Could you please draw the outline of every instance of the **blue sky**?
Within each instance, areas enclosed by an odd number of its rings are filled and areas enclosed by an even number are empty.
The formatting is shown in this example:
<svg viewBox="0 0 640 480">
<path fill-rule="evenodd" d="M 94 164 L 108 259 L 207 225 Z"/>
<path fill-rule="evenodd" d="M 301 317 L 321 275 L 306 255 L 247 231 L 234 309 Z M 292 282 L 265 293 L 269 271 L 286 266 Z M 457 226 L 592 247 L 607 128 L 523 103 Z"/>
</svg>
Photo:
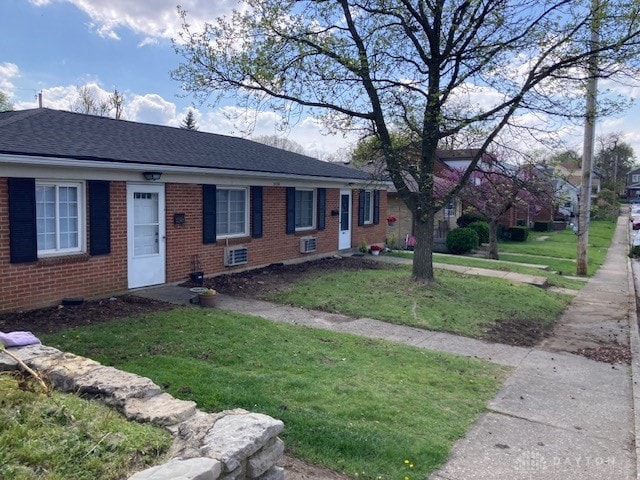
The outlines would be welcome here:
<svg viewBox="0 0 640 480">
<path fill-rule="evenodd" d="M 180 58 L 174 53 L 170 39 L 177 34 L 180 25 L 175 4 L 180 3 L 189 13 L 189 22 L 196 27 L 201 22 L 231 12 L 236 0 L 81 0 L 0 0 L 0 90 L 8 94 L 17 109 L 37 107 L 36 94 L 42 91 L 45 107 L 70 110 L 78 86 L 87 85 L 98 95 L 105 95 L 117 87 L 125 96 L 125 118 L 129 120 L 178 126 L 194 100 L 180 96 L 179 84 L 169 78 L 169 72 L 178 66 Z M 322 157 L 333 154 L 341 157 L 356 139 L 324 135 L 321 126 L 311 118 L 303 119 L 286 133 L 288 137 L 302 145 L 310 154 Z M 232 96 L 216 108 L 198 104 L 195 111 L 200 130 L 225 134 L 244 135 L 243 126 L 229 120 L 227 113 L 234 111 L 234 102 Z M 612 132 L 623 132 L 625 141 L 632 145 L 640 159 L 640 109 L 636 106 L 614 118 L 603 119 L 597 126 L 597 136 Z M 283 134 L 275 128 L 277 118 L 273 112 L 256 113 L 255 135 Z M 566 130 L 570 145 L 581 151 L 582 133 L 578 127 Z M 636 96 L 638 87 L 624 89 L 625 95 Z"/>
</svg>

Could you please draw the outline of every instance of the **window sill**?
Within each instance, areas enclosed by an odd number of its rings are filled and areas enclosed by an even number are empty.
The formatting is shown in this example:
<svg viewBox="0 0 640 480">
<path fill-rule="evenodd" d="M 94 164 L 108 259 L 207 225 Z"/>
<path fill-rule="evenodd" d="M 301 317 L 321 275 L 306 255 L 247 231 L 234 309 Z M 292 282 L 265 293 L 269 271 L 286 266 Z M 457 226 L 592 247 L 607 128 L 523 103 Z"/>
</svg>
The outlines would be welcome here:
<svg viewBox="0 0 640 480">
<path fill-rule="evenodd" d="M 75 263 L 85 262 L 89 260 L 90 256 L 88 253 L 75 253 L 73 254 L 54 256 L 42 257 L 38 259 L 37 264 L 39 266 L 51 266 L 68 264 Z"/>
</svg>

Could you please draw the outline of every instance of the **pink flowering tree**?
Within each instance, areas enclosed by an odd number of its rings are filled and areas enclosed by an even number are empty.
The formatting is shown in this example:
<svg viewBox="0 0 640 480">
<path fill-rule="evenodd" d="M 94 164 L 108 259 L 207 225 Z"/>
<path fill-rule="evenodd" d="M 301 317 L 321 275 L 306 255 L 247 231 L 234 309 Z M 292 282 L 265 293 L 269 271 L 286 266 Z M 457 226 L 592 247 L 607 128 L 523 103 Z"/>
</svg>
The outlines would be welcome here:
<svg viewBox="0 0 640 480">
<path fill-rule="evenodd" d="M 482 166 L 472 174 L 459 194 L 467 212 L 475 212 L 485 216 L 489 225 L 489 247 L 488 258 L 498 259 L 498 231 L 500 218 L 512 208 L 527 208 L 535 214 L 540 211 L 545 201 L 549 201 L 553 194 L 551 185 L 546 174 L 531 165 L 511 166 L 495 164 Z M 446 189 L 446 184 L 457 185 L 464 173 L 453 169 L 443 175 L 446 181 L 442 183 L 442 188 Z"/>
</svg>

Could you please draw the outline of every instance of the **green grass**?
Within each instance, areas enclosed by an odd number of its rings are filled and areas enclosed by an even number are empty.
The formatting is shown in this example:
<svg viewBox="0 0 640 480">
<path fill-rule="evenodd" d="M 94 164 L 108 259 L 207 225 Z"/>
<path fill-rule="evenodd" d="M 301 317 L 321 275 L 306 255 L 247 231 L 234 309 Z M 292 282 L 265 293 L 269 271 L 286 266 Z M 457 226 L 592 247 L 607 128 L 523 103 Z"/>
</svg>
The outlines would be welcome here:
<svg viewBox="0 0 640 480">
<path fill-rule="evenodd" d="M 410 279 L 410 268 L 406 266 L 390 266 L 380 269 L 326 273 L 292 284 L 287 291 L 270 295 L 269 300 L 303 307 L 341 313 L 358 317 L 367 317 L 398 324 L 454 333 L 472 337 L 488 338 L 489 329 L 503 321 L 511 319 L 523 320 L 540 325 L 544 329 L 550 326 L 570 301 L 570 297 L 528 285 L 512 283 L 505 280 L 486 277 L 467 276 L 446 270 L 438 271 L 437 282 L 427 287 Z"/>
<path fill-rule="evenodd" d="M 549 266 L 550 272 L 544 273 L 535 273 L 526 267 L 520 267 L 497 263 L 492 266 L 492 262 L 483 262 L 472 257 L 461 256 L 454 258 L 434 254 L 434 261 L 442 263 L 465 265 L 477 267 L 502 270 L 546 276 L 550 285 L 566 288 L 580 289 L 585 283 L 561 277 L 565 275 L 576 275 L 577 237 L 570 228 L 562 231 L 550 232 L 530 232 L 527 242 L 520 242 L 500 241 L 498 245 L 499 258 L 503 261 L 544 265 Z M 588 258 L 588 276 L 593 275 L 602 264 L 611 241 L 617 222 L 606 220 L 592 220 L 590 224 Z M 413 252 L 392 252 L 391 256 L 406 258 L 412 258 Z M 551 272 L 559 272 L 559 275 Z"/>
<path fill-rule="evenodd" d="M 125 320 L 80 328 L 44 337 L 47 343 L 150 378 L 177 397 L 196 401 L 201 409 L 213 411 L 240 407 L 270 415 L 285 422 L 284 440 L 291 453 L 310 462 L 368 479 L 398 479 L 409 473 L 405 458 L 414 464 L 410 478 L 422 478 L 445 462 L 452 444 L 463 435 L 500 386 L 508 369 L 485 362 L 342 334 L 304 327 L 273 323 L 257 318 L 211 310 L 179 309 L 133 320 Z"/>
<path fill-rule="evenodd" d="M 96 402 L 85 400 L 74 395 L 54 392 L 50 398 L 41 393 L 38 387 L 26 388 L 14 374 L 2 373 L 0 379 L 0 479 L 90 480 L 97 479 L 113 480 L 127 478 L 134 471 L 143 469 L 150 464 L 159 463 L 172 442 L 170 434 L 163 429 L 128 421 L 114 410 Z"/>
<path fill-rule="evenodd" d="M 533 275 L 546 277 L 549 285 L 557 287 L 579 290 L 584 286 L 584 282 L 567 278 L 555 272 L 559 271 L 550 265 L 552 263 L 557 266 L 562 265 L 565 269 L 567 265 L 573 265 L 573 272 L 575 272 L 575 264 L 570 261 L 560 261 L 550 262 L 548 258 L 543 262 L 536 257 L 526 257 L 518 255 L 500 254 L 501 260 L 495 261 L 490 261 L 480 258 L 460 255 L 460 256 L 445 255 L 434 253 L 434 262 L 455 265 L 459 265 Z M 412 259 L 414 254 L 411 252 L 396 251 L 386 254 L 393 257 Z M 543 265 L 548 265 L 553 271 L 547 271 L 532 267 L 528 267 L 523 265 L 517 265 L 509 262 L 525 263 Z"/>
<path fill-rule="evenodd" d="M 566 274 L 575 275 L 576 271 L 576 263 L 568 262 L 554 265 L 555 259 L 576 259 L 577 253 L 577 237 L 570 228 L 562 231 L 552 232 L 531 232 L 527 242 L 500 242 L 498 246 L 499 255 L 505 259 L 509 258 L 501 254 L 515 254 L 524 256 L 523 260 L 529 263 L 549 264 L 551 268 L 560 267 L 556 269 Z M 588 275 L 593 275 L 603 263 L 607 251 L 611 243 L 612 236 L 617 224 L 616 222 L 605 220 L 594 220 L 590 221 L 589 236 L 588 263 Z M 536 240 L 543 237 L 549 237 L 542 240 Z"/>
</svg>

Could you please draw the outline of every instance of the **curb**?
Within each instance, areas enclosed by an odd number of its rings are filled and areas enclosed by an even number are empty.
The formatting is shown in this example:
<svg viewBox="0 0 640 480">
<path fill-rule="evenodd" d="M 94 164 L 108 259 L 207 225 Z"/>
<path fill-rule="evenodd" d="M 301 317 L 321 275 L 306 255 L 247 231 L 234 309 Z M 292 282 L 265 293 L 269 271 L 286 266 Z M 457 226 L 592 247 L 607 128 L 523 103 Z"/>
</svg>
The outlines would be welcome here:
<svg viewBox="0 0 640 480">
<path fill-rule="evenodd" d="M 635 437 L 636 471 L 636 478 L 640 478 L 640 333 L 637 316 L 636 295 L 634 275 L 631 259 L 627 257 L 627 262 L 629 289 L 630 294 L 629 303 L 630 348 L 632 357 L 631 364 L 631 371 L 634 419 Z"/>
</svg>

